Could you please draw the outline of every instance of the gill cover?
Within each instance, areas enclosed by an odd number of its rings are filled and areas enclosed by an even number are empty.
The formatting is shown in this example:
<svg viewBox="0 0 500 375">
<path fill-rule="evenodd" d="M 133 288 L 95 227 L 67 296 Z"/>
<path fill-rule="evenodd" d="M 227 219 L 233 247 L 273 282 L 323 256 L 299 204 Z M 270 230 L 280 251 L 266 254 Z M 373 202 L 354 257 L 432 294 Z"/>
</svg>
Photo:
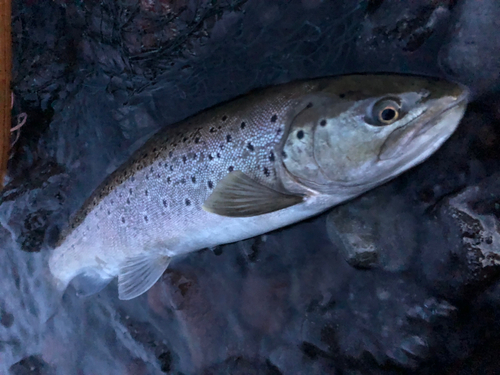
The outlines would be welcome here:
<svg viewBox="0 0 500 375">
<path fill-rule="evenodd" d="M 287 138 L 283 148 L 283 162 L 287 170 L 295 177 L 302 181 L 314 181 L 320 184 L 324 183 L 328 183 L 328 179 L 319 166 L 316 160 L 315 153 L 315 132 L 317 127 L 321 121 L 326 120 L 323 115 L 329 112 L 340 112 L 346 109 L 345 103 L 333 100 L 334 98 L 326 96 L 312 96 L 300 104 L 303 108 L 291 121 Z"/>
</svg>

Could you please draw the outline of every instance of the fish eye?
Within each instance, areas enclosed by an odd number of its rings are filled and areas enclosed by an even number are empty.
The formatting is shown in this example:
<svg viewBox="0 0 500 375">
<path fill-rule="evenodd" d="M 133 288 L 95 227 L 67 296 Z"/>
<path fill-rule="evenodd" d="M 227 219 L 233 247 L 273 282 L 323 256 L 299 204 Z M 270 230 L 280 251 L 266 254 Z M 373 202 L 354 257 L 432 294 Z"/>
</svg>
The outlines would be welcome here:
<svg viewBox="0 0 500 375">
<path fill-rule="evenodd" d="M 392 99 L 383 99 L 379 101 L 373 106 L 372 113 L 372 121 L 373 125 L 382 126 L 389 125 L 393 123 L 399 119 L 401 115 L 401 106 L 399 102 L 391 98 Z"/>
</svg>

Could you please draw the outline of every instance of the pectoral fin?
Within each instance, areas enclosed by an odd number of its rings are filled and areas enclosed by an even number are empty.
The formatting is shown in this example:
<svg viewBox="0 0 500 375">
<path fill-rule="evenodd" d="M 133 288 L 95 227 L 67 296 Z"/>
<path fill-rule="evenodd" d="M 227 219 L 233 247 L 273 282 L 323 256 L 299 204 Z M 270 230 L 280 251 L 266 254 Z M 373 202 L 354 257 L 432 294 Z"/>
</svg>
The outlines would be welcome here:
<svg viewBox="0 0 500 375">
<path fill-rule="evenodd" d="M 240 171 L 235 171 L 230 173 L 218 183 L 213 192 L 205 202 L 202 207 L 205 211 L 223 216 L 234 217 L 248 217 L 260 215 L 280 210 L 294 205 L 303 201 L 303 197 L 298 195 L 285 194 L 272 189 L 255 181 Z"/>
<path fill-rule="evenodd" d="M 120 269 L 118 277 L 118 286 L 119 298 L 122 300 L 130 300 L 142 294 L 151 288 L 162 275 L 170 262 L 171 257 L 165 256 L 152 256 L 148 254 L 129 258 L 127 258 Z"/>
</svg>

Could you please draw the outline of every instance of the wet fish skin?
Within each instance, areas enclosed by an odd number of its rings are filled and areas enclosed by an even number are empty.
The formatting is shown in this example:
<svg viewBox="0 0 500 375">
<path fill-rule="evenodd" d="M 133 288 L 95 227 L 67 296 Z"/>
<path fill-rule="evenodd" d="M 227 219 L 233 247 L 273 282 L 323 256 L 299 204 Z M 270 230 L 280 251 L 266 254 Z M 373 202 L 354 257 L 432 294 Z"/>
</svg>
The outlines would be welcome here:
<svg viewBox="0 0 500 375">
<path fill-rule="evenodd" d="M 424 77 L 379 74 L 375 75 L 352 75 L 291 83 L 261 90 L 208 110 L 159 132 L 101 184 L 76 214 L 51 255 L 49 267 L 60 289 L 64 290 L 72 279 L 80 275 L 90 282 L 90 292 L 94 292 L 118 275 L 120 299 L 131 299 L 143 293 L 157 281 L 172 258 L 178 255 L 255 236 L 310 217 L 385 182 L 426 159 L 453 133 L 464 112 L 467 101 L 467 90 L 460 85 Z M 396 114 L 398 119 L 385 120 Z"/>
</svg>

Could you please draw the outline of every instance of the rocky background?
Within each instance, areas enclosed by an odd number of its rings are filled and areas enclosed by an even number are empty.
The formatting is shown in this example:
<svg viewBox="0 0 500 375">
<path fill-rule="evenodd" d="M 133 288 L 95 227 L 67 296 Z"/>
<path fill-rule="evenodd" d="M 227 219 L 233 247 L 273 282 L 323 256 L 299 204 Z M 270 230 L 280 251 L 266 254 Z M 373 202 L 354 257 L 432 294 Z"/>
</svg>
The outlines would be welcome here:
<svg viewBox="0 0 500 375">
<path fill-rule="evenodd" d="M 500 38 L 500 3 L 496 0 L 329 0 L 275 1 L 257 0 L 26 0 L 13 2 L 13 17 L 15 113 L 26 112 L 29 118 L 12 150 L 8 182 L 0 201 L 0 374 L 270 374 L 443 374 L 456 375 L 500 373 L 500 285 L 498 281 L 500 266 Z M 145 295 L 131 301 L 118 301 L 115 282 L 99 294 L 81 300 L 70 287 L 62 298 L 51 288 L 46 262 L 52 244 L 69 217 L 100 182 L 156 130 L 251 89 L 296 79 L 363 71 L 388 71 L 446 76 L 471 86 L 474 98 L 457 132 L 430 160 L 397 179 L 323 215 L 270 234 L 216 249 L 197 252 L 173 262 L 160 281 Z"/>
</svg>

